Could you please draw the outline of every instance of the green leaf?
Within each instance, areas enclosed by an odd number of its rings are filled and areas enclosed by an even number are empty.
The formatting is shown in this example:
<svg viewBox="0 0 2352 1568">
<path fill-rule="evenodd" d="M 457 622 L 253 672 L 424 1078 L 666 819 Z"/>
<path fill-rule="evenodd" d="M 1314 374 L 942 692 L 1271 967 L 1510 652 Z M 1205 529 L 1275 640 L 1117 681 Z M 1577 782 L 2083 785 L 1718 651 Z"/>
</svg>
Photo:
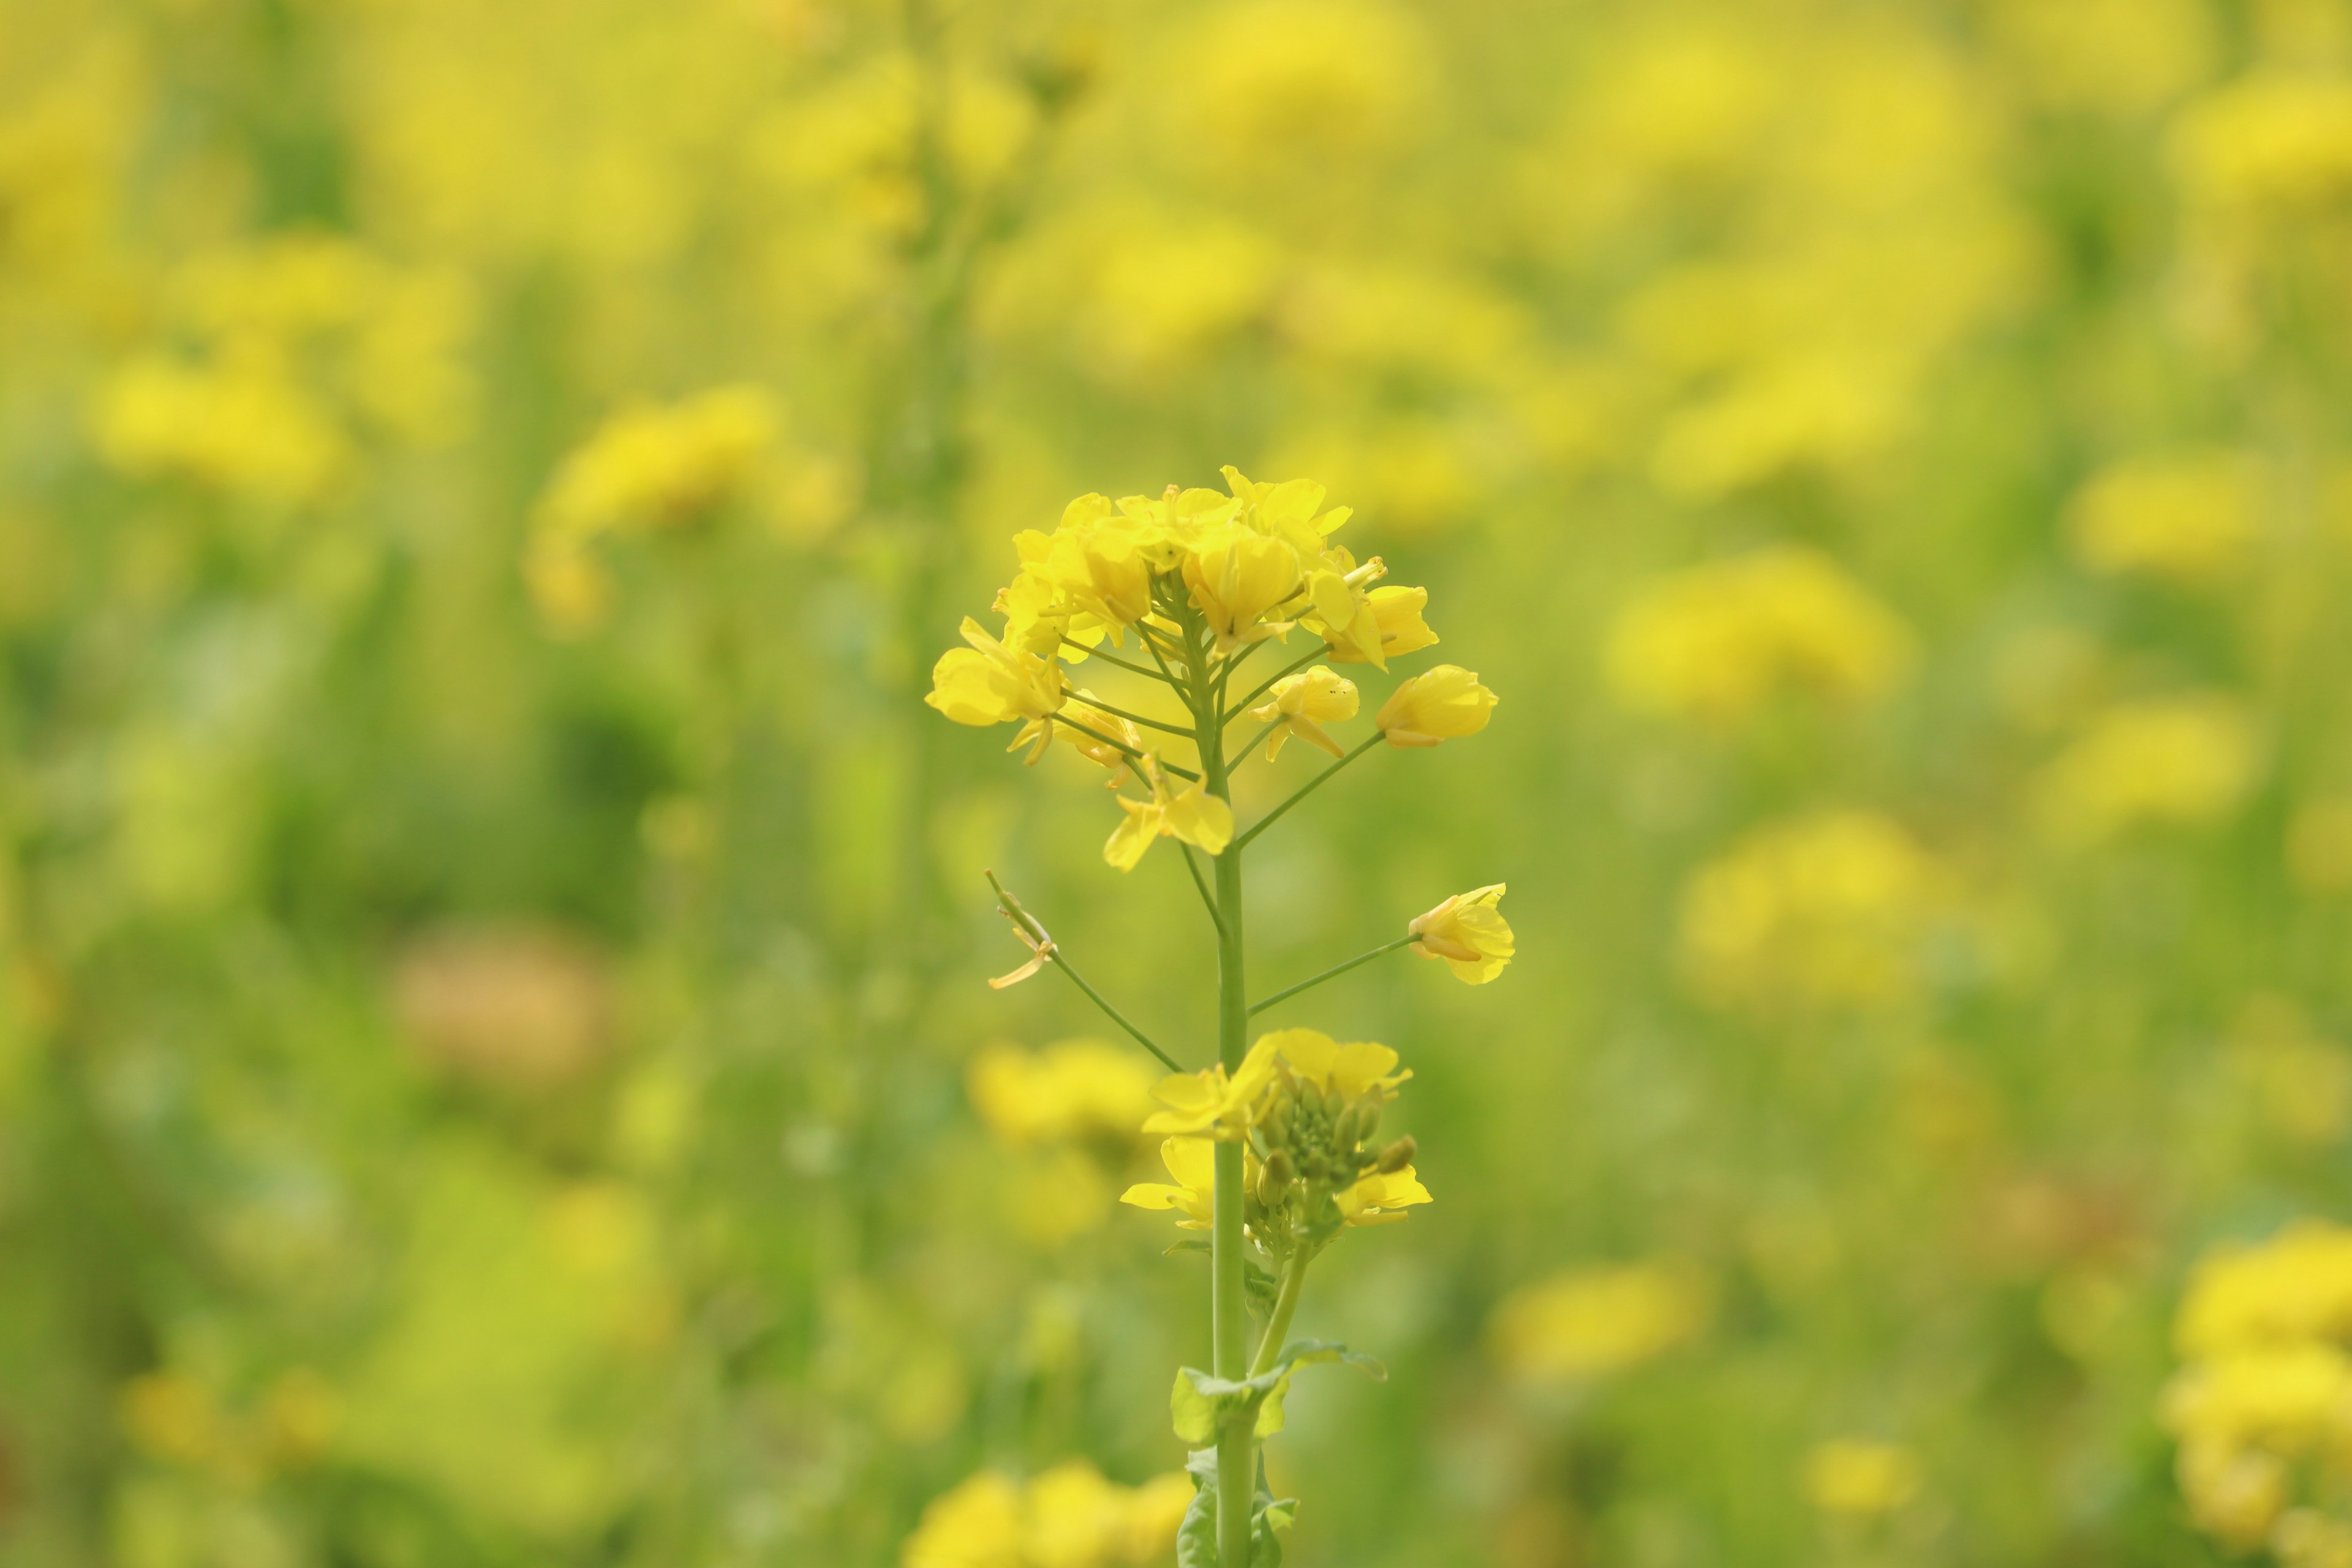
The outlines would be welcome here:
<svg viewBox="0 0 2352 1568">
<path fill-rule="evenodd" d="M 1215 1534 L 1217 1450 L 1208 1447 L 1189 1451 L 1186 1468 L 1197 1487 L 1179 1530 L 1176 1550 L 1177 1568 L 1219 1568 Z M 1282 1540 L 1292 1527 L 1297 1504 L 1295 1499 L 1274 1500 L 1265 1486 L 1262 1460 L 1257 1468 L 1252 1511 L 1250 1568 L 1279 1568 L 1284 1556 Z"/>
<path fill-rule="evenodd" d="M 1181 1252 L 1209 1254 L 1213 1249 L 1210 1242 L 1193 1237 L 1184 1237 L 1177 1240 L 1163 1249 L 1163 1256 L 1172 1256 Z"/>
<path fill-rule="evenodd" d="M 1297 1366 L 1336 1361 L 1359 1369 L 1377 1382 L 1386 1382 L 1388 1374 L 1385 1365 L 1374 1357 L 1349 1350 L 1344 1343 L 1335 1342 L 1297 1341 L 1286 1346 L 1280 1359 L 1281 1365 Z"/>
</svg>

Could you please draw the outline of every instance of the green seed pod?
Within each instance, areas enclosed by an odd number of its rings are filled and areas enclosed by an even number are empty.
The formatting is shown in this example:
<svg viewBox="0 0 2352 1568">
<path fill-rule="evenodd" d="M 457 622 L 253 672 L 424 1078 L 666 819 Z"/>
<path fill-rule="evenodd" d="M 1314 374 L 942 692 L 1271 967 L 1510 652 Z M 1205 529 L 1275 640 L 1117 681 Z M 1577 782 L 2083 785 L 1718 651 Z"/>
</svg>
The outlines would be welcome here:
<svg viewBox="0 0 2352 1568">
<path fill-rule="evenodd" d="M 1378 1162 L 1378 1170 L 1383 1173 L 1395 1173 L 1412 1163 L 1417 1151 L 1416 1141 L 1408 1135 L 1399 1139 L 1381 1151 Z"/>
</svg>

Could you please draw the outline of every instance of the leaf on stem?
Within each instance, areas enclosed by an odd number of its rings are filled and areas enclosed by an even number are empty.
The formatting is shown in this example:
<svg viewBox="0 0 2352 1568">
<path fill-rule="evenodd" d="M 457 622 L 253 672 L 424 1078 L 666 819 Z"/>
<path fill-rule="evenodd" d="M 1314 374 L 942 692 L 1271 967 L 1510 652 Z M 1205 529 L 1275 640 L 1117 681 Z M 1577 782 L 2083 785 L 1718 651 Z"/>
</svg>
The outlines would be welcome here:
<svg viewBox="0 0 2352 1568">
<path fill-rule="evenodd" d="M 1213 1447 L 1189 1451 L 1186 1468 L 1197 1489 L 1179 1528 L 1176 1547 L 1177 1568 L 1219 1568 L 1215 1536 L 1217 1491 L 1216 1487 L 1217 1452 Z M 1251 1548 L 1249 1568 L 1279 1568 L 1283 1556 L 1282 1542 L 1295 1522 L 1297 1499 L 1275 1499 L 1267 1489 L 1262 1462 L 1258 1465 L 1251 1513 Z"/>
</svg>

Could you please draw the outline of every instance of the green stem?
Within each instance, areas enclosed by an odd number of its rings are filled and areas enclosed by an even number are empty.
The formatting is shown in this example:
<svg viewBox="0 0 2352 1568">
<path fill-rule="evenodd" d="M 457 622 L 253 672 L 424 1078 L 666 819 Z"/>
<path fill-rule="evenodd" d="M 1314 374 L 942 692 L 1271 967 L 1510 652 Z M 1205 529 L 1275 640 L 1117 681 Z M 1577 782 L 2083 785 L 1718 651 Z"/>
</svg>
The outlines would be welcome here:
<svg viewBox="0 0 2352 1568">
<path fill-rule="evenodd" d="M 1303 1281 L 1312 1253 L 1302 1246 L 1286 1265 L 1275 1304 L 1248 1373 L 1252 1378 L 1271 1371 L 1284 1345 L 1303 1287 Z"/>
<path fill-rule="evenodd" d="M 1223 927 L 1223 921 L 1215 899 L 1197 863 L 1194 851 L 1191 845 L 1180 841 L 1179 847 L 1181 851 L 1189 872 L 1214 927 L 1222 933 Z"/>
<path fill-rule="evenodd" d="M 1058 944 L 1001 883 L 992 871 L 983 873 L 997 895 L 1001 906 L 1043 950 L 1051 965 L 1058 969 L 1106 1014 L 1173 1072 L 1184 1072 L 1181 1067 L 1069 964 Z"/>
<path fill-rule="evenodd" d="M 1190 739 L 1195 735 L 1195 729 L 1178 725 L 1133 712 L 1092 697 L 1083 697 L 1076 700 L 1092 708 L 1155 730 Z"/>
<path fill-rule="evenodd" d="M 1410 931 L 1407 935 L 1367 952 L 1251 1005 L 1247 1011 L 1253 1016 L 1391 952 L 1417 942 L 1420 937 Z"/>
<path fill-rule="evenodd" d="M 1248 1356 L 1248 1320 L 1244 1274 L 1244 1158 L 1240 1142 L 1220 1141 L 1214 1147 L 1212 1252 L 1213 1373 L 1220 1378 L 1240 1380 Z M 1235 841 L 1216 858 L 1214 879 L 1218 915 L 1219 1059 L 1229 1073 L 1238 1070 L 1244 1057 L 1248 1019 L 1244 961 L 1241 844 Z M 1226 1568 L 1248 1568 L 1251 1545 L 1251 1510 L 1255 1497 L 1254 1435 L 1249 1422 L 1234 1422 L 1217 1436 L 1218 1560 Z M 1197 616 L 1188 611 L 1182 618 L 1187 660 L 1195 681 L 1193 701 L 1204 782 L 1208 791 L 1230 802 L 1230 790 L 1214 691 Z"/>
<path fill-rule="evenodd" d="M 1148 679 L 1173 685 L 1173 681 L 1167 674 L 1150 669 L 1107 653 L 1097 647 L 1091 647 L 1066 637 L 1062 640 L 1064 646 L 1076 649 L 1088 657 Z"/>
<path fill-rule="evenodd" d="M 1133 761 L 1141 762 L 1144 753 L 1087 725 L 1057 712 L 1052 721 L 1065 725 L 1112 747 Z M 1195 772 L 1162 761 L 1160 764 L 1163 772 L 1196 782 L 1202 776 Z"/>
<path fill-rule="evenodd" d="M 1294 673 L 1329 651 L 1328 645 L 1320 645 L 1265 680 L 1240 702 L 1225 709 L 1223 721 L 1228 724 L 1242 715 L 1254 703 L 1281 679 Z"/>
<path fill-rule="evenodd" d="M 1370 736 L 1299 789 L 1249 829 L 1233 841 L 1229 853 L 1238 851 L 1331 777 L 1385 738 L 1383 731 L 1375 731 Z"/>
</svg>

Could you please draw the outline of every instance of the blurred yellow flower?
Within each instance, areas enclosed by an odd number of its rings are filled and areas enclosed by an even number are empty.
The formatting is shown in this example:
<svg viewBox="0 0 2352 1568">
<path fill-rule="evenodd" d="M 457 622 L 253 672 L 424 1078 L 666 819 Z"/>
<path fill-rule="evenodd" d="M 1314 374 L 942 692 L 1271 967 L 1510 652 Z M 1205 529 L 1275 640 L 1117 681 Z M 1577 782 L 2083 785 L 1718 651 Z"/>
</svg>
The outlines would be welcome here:
<svg viewBox="0 0 2352 1568">
<path fill-rule="evenodd" d="M 673 526 L 698 519 L 742 492 L 780 434 L 781 412 L 772 395 L 752 384 L 717 387 L 671 405 L 634 405 L 612 416 L 560 466 L 541 505 L 541 526 L 560 535 L 581 537 L 613 529 Z"/>
<path fill-rule="evenodd" d="M 2352 195 L 2352 85 L 2338 78 L 2313 74 L 2257 72 L 2220 86 L 2195 100 L 2174 124 L 2170 148 L 2172 167 L 2191 202 L 2247 215 L 2293 216 Z"/>
<path fill-rule="evenodd" d="M 2189 826 L 2214 821 L 2232 815 L 2255 784 L 2263 760 L 2252 721 L 2241 701 L 2224 695 L 2209 693 L 2117 704 L 2095 717 L 2080 738 L 2047 766 L 2037 782 L 2035 803 L 2043 826 L 2063 843 L 2095 845 L 2142 826 Z"/>
<path fill-rule="evenodd" d="M 2069 509 L 2076 550 L 2088 566 L 2104 573 L 2146 572 L 2199 584 L 2219 581 L 2245 565 L 2255 538 L 2258 498 L 2252 467 L 2242 453 L 2210 451 L 2137 460 L 2111 467 L 2093 478 L 2074 499 Z"/>
<path fill-rule="evenodd" d="M 1464 738 L 1485 730 L 1498 698 L 1480 682 L 1475 673 L 1457 666 L 1444 663 L 1407 679 L 1392 692 L 1374 720 L 1391 748 L 1433 747 L 1447 740 Z"/>
<path fill-rule="evenodd" d="M 1803 1474 L 1805 1495 L 1816 1509 L 1832 1517 L 1856 1520 L 1874 1518 L 1895 1512 L 1916 1499 L 1923 1482 L 1917 1456 L 1906 1445 L 1843 1437 L 1817 1444 L 1807 1455 Z"/>
<path fill-rule="evenodd" d="M 1263 174 L 1269 161 L 1355 158 L 1402 138 L 1413 126 L 1412 111 L 1426 94 L 1427 42 L 1418 37 L 1406 14 L 1375 0 L 1244 0 L 1213 12 L 1197 38 L 1190 68 L 1180 75 L 1185 144 L 1210 153 L 1231 174 Z"/>
<path fill-rule="evenodd" d="M 1699 992 L 1720 1003 L 1771 1010 L 1781 1005 L 1866 1005 L 1896 1002 L 1909 995 L 1916 981 L 1916 956 L 1925 924 L 1942 895 L 1940 869 L 1897 823 L 1876 814 L 1849 811 L 1821 814 L 1758 829 L 1692 877 L 1684 893 L 1679 929 L 1680 956 Z"/>
<path fill-rule="evenodd" d="M 2286 868 L 2294 880 L 2305 890 L 2315 893 L 2339 893 L 2352 889 L 2352 800 L 2336 798 L 2311 800 L 2298 807 L 2290 820 L 2285 847 Z"/>
<path fill-rule="evenodd" d="M 1069 1459 L 1042 1472 L 1024 1485 L 992 1470 L 977 1473 L 929 1504 L 901 1550 L 900 1568 L 1153 1568 L 1172 1556 L 1176 1530 L 1192 1496 L 1192 1484 L 1182 1472 L 1163 1473 L 1132 1488 L 1108 1481 L 1083 1459 Z"/>
<path fill-rule="evenodd" d="M 1266 737 L 1265 758 L 1270 762 L 1277 757 L 1286 741 L 1293 735 L 1337 758 L 1344 753 L 1340 745 L 1320 728 L 1320 724 L 1345 721 L 1356 715 L 1360 700 L 1355 684 L 1319 664 L 1307 670 L 1280 679 L 1272 688 L 1265 701 L 1249 710 L 1250 718 L 1272 727 Z"/>
<path fill-rule="evenodd" d="M 266 362 L 202 369 L 165 356 L 148 356 L 131 363 L 107 386 L 95 415 L 96 437 L 100 450 L 111 464 L 134 474 L 174 474 L 262 500 L 289 505 L 320 499 L 349 459 L 346 438 L 320 403 L 281 366 Z"/>
<path fill-rule="evenodd" d="M 2262 1246 L 2221 1249 L 2201 1259 L 2192 1272 L 2176 1325 L 2175 1344 L 2183 1356 L 2195 1361 L 2244 1349 L 2308 1341 L 2352 1341 L 2352 1228 L 2308 1219 L 2293 1225 Z"/>
<path fill-rule="evenodd" d="M 1490 1323 L 1490 1339 L 1498 1361 L 1515 1376 L 1528 1382 L 1583 1381 L 1625 1372 L 1698 1336 L 1711 1313 L 1708 1294 L 1702 1281 L 1687 1269 L 1672 1264 L 1644 1262 L 1569 1270 L 1511 1292 L 1496 1310 Z"/>
<path fill-rule="evenodd" d="M 1073 1141 L 1132 1141 L 1140 1120 L 1149 1112 L 1155 1073 L 1134 1047 L 1086 1037 L 1057 1042 L 1033 1052 L 1008 1043 L 991 1044 L 976 1054 L 965 1071 L 968 1097 L 985 1124 L 1004 1142 L 1014 1147 Z"/>
<path fill-rule="evenodd" d="M 1847 702 L 1874 700 L 1890 690 L 1908 663 L 1909 637 L 1902 623 L 1826 556 L 1808 548 L 1777 546 L 1685 570 L 1656 584 L 1626 605 L 1609 634 L 1606 660 L 1611 683 L 1622 700 L 1634 709 L 1723 721 L 1741 718 L 1783 690 L 1810 690 Z"/>
<path fill-rule="evenodd" d="M 1515 956 L 1515 935 L 1497 907 L 1507 885 L 1497 883 L 1454 895 L 1410 922 L 1408 929 L 1417 940 L 1416 948 L 1423 957 L 1445 959 L 1457 977 L 1471 984 L 1482 984 L 1499 975 Z"/>
</svg>

